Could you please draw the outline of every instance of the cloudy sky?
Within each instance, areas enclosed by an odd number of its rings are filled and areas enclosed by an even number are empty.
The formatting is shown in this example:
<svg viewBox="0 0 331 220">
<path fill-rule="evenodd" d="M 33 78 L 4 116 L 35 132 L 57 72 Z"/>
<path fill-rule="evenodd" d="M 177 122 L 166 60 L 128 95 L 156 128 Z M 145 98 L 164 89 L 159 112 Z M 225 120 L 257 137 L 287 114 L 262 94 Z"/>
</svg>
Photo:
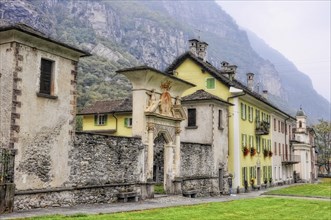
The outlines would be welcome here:
<svg viewBox="0 0 331 220">
<path fill-rule="evenodd" d="M 331 83 L 330 74 L 330 8 L 330 0 L 323 1 L 218 1 L 222 8 L 235 19 L 238 25 L 247 28 L 255 33 L 273 48 L 279 51 L 287 58 L 295 64 L 298 69 L 308 75 L 311 79 L 314 87 L 317 92 L 330 101 L 330 87 Z"/>
</svg>

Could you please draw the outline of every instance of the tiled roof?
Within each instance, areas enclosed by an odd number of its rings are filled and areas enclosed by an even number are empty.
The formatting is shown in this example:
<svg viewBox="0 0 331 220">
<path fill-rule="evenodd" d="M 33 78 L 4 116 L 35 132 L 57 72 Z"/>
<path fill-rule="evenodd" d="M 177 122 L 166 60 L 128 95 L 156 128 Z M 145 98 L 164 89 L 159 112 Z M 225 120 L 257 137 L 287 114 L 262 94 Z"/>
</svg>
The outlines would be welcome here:
<svg viewBox="0 0 331 220">
<path fill-rule="evenodd" d="M 207 100 L 214 100 L 219 101 L 226 104 L 230 105 L 234 105 L 218 97 L 207 92 L 203 90 L 197 90 L 197 91 L 189 95 L 185 96 L 182 98 L 182 102 L 189 101 Z"/>
<path fill-rule="evenodd" d="M 126 112 L 132 112 L 132 97 L 120 100 L 111 100 L 101 101 L 97 101 L 93 104 L 85 108 L 80 112 L 77 114 L 80 115 L 94 114 L 107 113 Z"/>
<path fill-rule="evenodd" d="M 245 93 L 250 95 L 262 102 L 277 110 L 283 114 L 294 119 L 296 119 L 294 117 L 281 110 L 273 104 L 271 103 L 265 98 L 260 94 L 251 90 L 246 86 L 240 82 L 234 79 L 232 80 L 223 75 L 228 73 L 226 73 L 218 69 L 208 62 L 205 62 L 200 58 L 196 56 L 192 53 L 188 51 L 181 55 L 176 59 L 174 61 L 167 69 L 165 72 L 169 74 L 173 74 L 173 71 L 179 66 L 187 59 L 190 59 L 203 68 L 216 78 L 216 79 L 220 81 L 229 87 L 234 87 L 240 89 L 242 89 Z"/>
</svg>

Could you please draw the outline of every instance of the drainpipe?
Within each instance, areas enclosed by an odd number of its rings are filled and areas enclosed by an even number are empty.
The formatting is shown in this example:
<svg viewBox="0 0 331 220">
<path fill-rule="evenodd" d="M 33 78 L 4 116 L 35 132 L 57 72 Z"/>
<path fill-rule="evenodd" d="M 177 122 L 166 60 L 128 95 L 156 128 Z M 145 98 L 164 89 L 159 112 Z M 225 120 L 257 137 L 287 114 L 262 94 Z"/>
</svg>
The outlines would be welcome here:
<svg viewBox="0 0 331 220">
<path fill-rule="evenodd" d="M 115 132 L 117 132 L 118 124 L 118 119 L 115 115 L 115 113 L 112 113 L 112 115 L 115 119 L 116 122 L 115 125 L 116 123 Z"/>
</svg>

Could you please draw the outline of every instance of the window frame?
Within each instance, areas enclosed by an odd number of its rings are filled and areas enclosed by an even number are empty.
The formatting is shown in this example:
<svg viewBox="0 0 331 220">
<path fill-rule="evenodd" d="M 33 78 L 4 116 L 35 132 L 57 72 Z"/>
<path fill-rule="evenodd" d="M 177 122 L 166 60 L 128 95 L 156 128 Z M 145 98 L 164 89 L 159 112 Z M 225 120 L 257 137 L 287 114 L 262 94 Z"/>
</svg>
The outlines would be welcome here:
<svg viewBox="0 0 331 220">
<path fill-rule="evenodd" d="M 124 126 L 128 128 L 132 128 L 132 117 L 125 117 L 124 120 Z"/>
<path fill-rule="evenodd" d="M 209 78 L 206 78 L 206 89 L 216 89 L 216 82 L 215 78 L 211 77 L 207 77 Z M 210 83 L 212 84 L 211 88 L 210 86 L 209 82 Z"/>
<path fill-rule="evenodd" d="M 108 122 L 108 115 L 106 114 L 98 114 L 94 115 L 94 122 L 95 126 L 106 126 Z"/>
<path fill-rule="evenodd" d="M 38 97 L 50 98 L 51 99 L 55 99 L 59 98 L 55 95 L 54 89 L 55 91 L 55 61 L 53 60 L 42 57 L 40 60 L 39 77 L 39 88 L 37 94 Z M 47 67 L 47 64 L 51 64 L 49 65 Z"/>
<path fill-rule="evenodd" d="M 197 128 L 197 113 L 196 108 L 188 108 L 187 111 L 187 127 L 185 128 Z"/>
</svg>

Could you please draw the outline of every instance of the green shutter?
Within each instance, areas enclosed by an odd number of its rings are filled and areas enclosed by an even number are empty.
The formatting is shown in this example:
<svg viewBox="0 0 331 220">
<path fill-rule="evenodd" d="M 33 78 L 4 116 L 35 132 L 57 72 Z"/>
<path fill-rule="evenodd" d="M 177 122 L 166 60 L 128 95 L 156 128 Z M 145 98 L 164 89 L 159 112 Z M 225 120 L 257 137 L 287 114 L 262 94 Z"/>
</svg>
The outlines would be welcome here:
<svg viewBox="0 0 331 220">
<path fill-rule="evenodd" d="M 125 118 L 124 121 L 124 126 L 127 127 L 128 127 L 128 118 Z"/>
</svg>

